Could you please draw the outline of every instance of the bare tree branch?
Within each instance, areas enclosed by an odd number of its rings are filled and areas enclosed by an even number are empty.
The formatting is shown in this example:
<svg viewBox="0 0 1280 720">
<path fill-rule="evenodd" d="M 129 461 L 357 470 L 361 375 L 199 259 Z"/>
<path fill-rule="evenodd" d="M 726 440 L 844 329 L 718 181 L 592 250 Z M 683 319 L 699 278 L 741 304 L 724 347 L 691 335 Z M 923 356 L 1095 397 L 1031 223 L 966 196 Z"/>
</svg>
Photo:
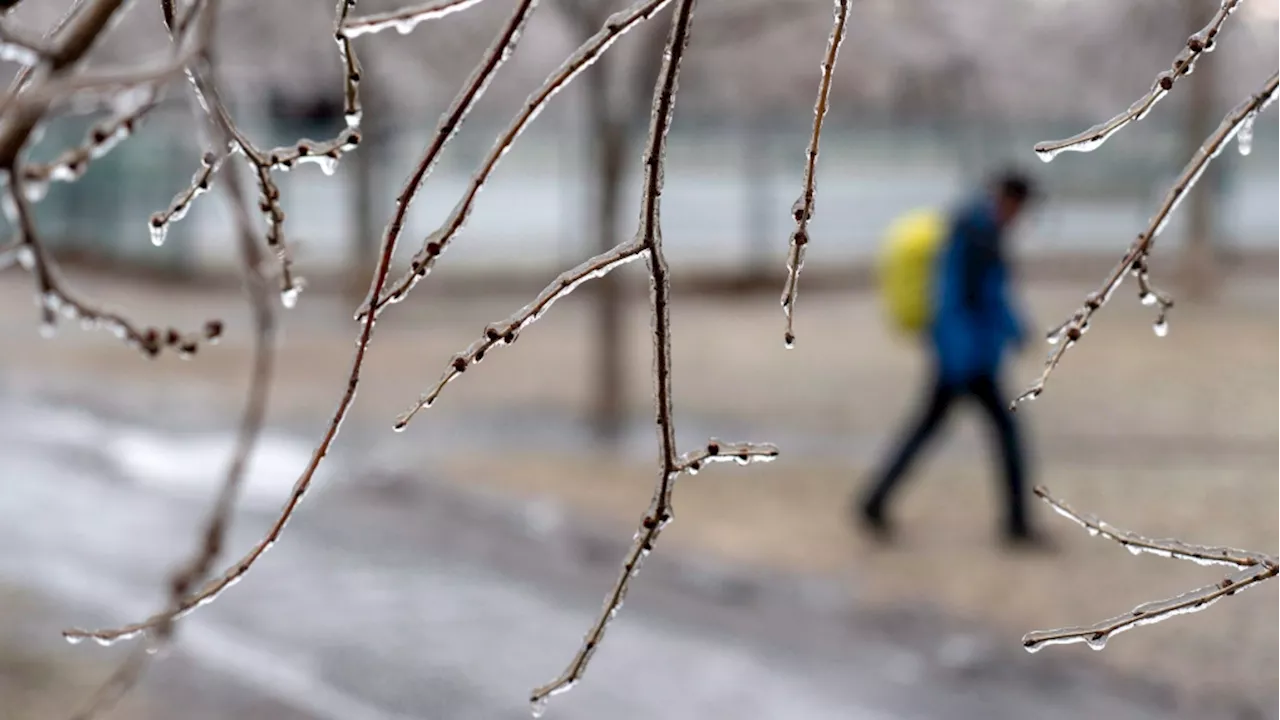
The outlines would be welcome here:
<svg viewBox="0 0 1280 720">
<path fill-rule="evenodd" d="M 660 222 L 660 208 L 667 137 L 674 111 L 680 66 L 687 50 L 696 0 L 681 0 L 675 6 L 669 38 L 663 54 L 663 62 L 654 91 L 648 140 L 643 162 L 644 172 L 641 214 L 635 242 L 644 250 L 650 273 L 654 360 L 655 406 L 659 440 L 659 477 L 649 509 L 643 516 L 631 547 L 624 558 L 619 577 L 606 597 L 602 610 L 566 669 L 551 682 L 532 691 L 530 700 L 534 716 L 541 716 L 551 696 L 568 691 L 582 678 L 594 653 L 603 639 L 608 624 L 620 610 L 632 579 L 639 571 L 644 558 L 652 551 L 660 533 L 674 518 L 672 495 L 676 478 L 681 472 L 690 470 L 699 459 L 695 456 L 680 457 L 676 450 L 672 388 L 668 269 L 663 250 Z M 777 453 L 769 449 L 758 455 L 747 452 L 747 457 L 774 457 Z M 712 444 L 707 447 L 707 457 L 716 454 L 711 451 L 719 445 Z"/>
<path fill-rule="evenodd" d="M 41 66 L 46 79 L 55 79 L 81 59 L 86 54 L 125 0 L 90 0 L 87 4 L 72 13 L 62 28 L 53 37 L 49 62 Z M 22 148 L 44 115 L 48 103 L 35 103 L 15 108 L 9 107 L 16 93 L 12 91 L 0 105 L 0 164 L 0 168 L 12 170 Z"/>
<path fill-rule="evenodd" d="M 1230 548 L 1191 545 L 1175 539 L 1153 539 L 1115 528 L 1091 515 L 1081 515 L 1063 502 L 1052 497 L 1045 487 L 1036 487 L 1036 494 L 1050 504 L 1056 512 L 1084 527 L 1091 535 L 1113 540 L 1136 554 L 1147 553 L 1191 561 L 1203 565 L 1226 565 L 1237 569 L 1220 581 L 1167 599 L 1142 604 L 1127 613 L 1091 625 L 1027 633 L 1023 639 L 1023 647 L 1031 653 L 1049 645 L 1083 642 L 1095 650 L 1102 650 L 1111 637 L 1132 628 L 1156 623 L 1174 616 L 1203 610 L 1221 598 L 1231 595 L 1275 577 L 1280 571 L 1276 557 Z"/>
<path fill-rule="evenodd" d="M 73 0 L 72 4 L 45 34 L 40 42 L 43 47 L 51 47 L 50 43 L 82 9 L 89 0 Z M 28 83 L 35 71 L 36 65 L 26 65 L 21 68 L 12 81 L 0 104 L 0 110 Z"/>
<path fill-rule="evenodd" d="M 262 254 L 255 236 L 240 180 L 232 172 L 224 185 L 237 232 L 239 252 L 247 297 L 254 323 L 253 360 L 245 401 L 233 451 L 226 468 L 221 486 L 202 534 L 202 541 L 195 555 L 183 566 L 176 569 L 170 579 L 169 604 L 172 609 L 178 608 L 191 586 L 205 579 L 219 555 L 250 459 L 263 429 L 270 393 L 270 382 L 274 360 L 275 322 L 269 297 L 267 280 L 262 274 Z M 87 707 L 76 716 L 77 720 L 87 720 L 107 710 L 134 687 L 146 668 L 149 658 L 167 649 L 172 642 L 175 626 L 172 618 L 154 629 L 153 636 L 134 648 L 117 670 L 92 697 Z M 223 106 L 211 59 L 205 56 L 203 73 L 206 99 L 217 107 Z M 214 120 L 210 113 L 206 120 L 221 144 L 228 142 L 228 129 Z M 214 14 L 218 0 L 209 0 L 207 13 Z"/>
<path fill-rule="evenodd" d="M 76 295 L 65 286 L 39 237 L 20 167 L 16 172 L 10 170 L 6 209 L 11 221 L 19 229 L 21 245 L 13 251 L 18 262 L 33 272 L 39 295 L 42 319 L 41 331 L 47 338 L 54 333 L 59 315 L 78 321 L 87 329 L 106 329 L 145 355 L 154 356 L 165 348 L 173 348 L 182 358 L 189 358 L 197 352 L 201 340 L 216 341 L 222 333 L 222 322 L 217 320 L 207 322 L 201 336 L 186 334 L 172 328 L 163 331 L 157 327 L 139 326 L 120 313 L 103 308 Z"/>
<path fill-rule="evenodd" d="M 429 0 L 421 4 L 388 12 L 349 19 L 339 25 L 339 34 L 349 39 L 362 35 L 376 33 L 393 27 L 401 34 L 409 34 L 419 23 L 436 19 L 467 9 L 479 4 L 482 0 Z"/>
<path fill-rule="evenodd" d="M 610 15 L 599 30 L 563 62 L 528 99 L 504 132 L 497 139 L 488 155 L 473 176 L 465 193 L 446 221 L 425 240 L 421 250 L 414 256 L 410 271 L 398 281 L 374 304 L 371 298 L 356 317 L 362 318 L 372 303 L 379 312 L 387 304 L 401 301 L 418 281 L 427 276 L 434 267 L 436 260 L 450 245 L 469 219 L 479 193 L 502 158 L 524 130 L 539 114 L 556 94 L 596 61 L 617 39 L 661 10 L 671 0 L 641 0 L 628 8 Z"/>
<path fill-rule="evenodd" d="M 794 348 L 795 336 L 793 328 L 794 308 L 798 292 L 798 283 L 808 241 L 808 223 L 813 216 L 816 191 L 816 169 L 822 125 L 828 108 L 832 79 L 839 50 L 845 36 L 848 16 L 851 0 L 835 0 L 833 28 L 830 34 L 821 68 L 819 87 L 815 103 L 813 127 L 807 150 L 802 193 L 791 209 L 796 226 L 790 238 L 787 265 L 788 273 L 781 299 L 781 303 L 785 316 L 784 347 Z"/>
<path fill-rule="evenodd" d="M 609 252 L 600 254 L 561 274 L 530 303 L 505 320 L 486 326 L 483 336 L 464 351 L 453 357 L 445 373 L 430 391 L 422 395 L 415 405 L 397 419 L 394 428 L 398 431 L 405 429 L 419 411 L 431 407 L 445 387 L 473 365 L 480 363 L 492 347 L 513 344 L 521 331 L 542 317 L 556 301 L 569 295 L 586 281 L 602 277 L 612 271 L 645 255 L 648 251 L 641 243 L 633 241 L 616 247 Z"/>
<path fill-rule="evenodd" d="M 1219 126 L 1185 167 L 1144 230 L 1112 271 L 1101 288 L 1088 296 L 1084 304 L 1064 323 L 1049 333 L 1049 341 L 1055 345 L 1039 378 L 1010 405 L 1015 408 L 1022 402 L 1033 400 L 1041 394 L 1050 375 L 1057 367 L 1065 354 L 1087 332 L 1092 316 L 1108 302 L 1128 274 L 1134 275 L 1138 281 L 1140 302 L 1159 307 L 1153 331 L 1162 337 L 1169 331 L 1166 316 L 1173 303 L 1170 297 L 1153 286 L 1149 278 L 1148 261 L 1155 239 L 1164 228 L 1178 205 L 1195 184 L 1207 167 L 1243 128 L 1251 125 L 1253 119 L 1275 99 L 1277 91 L 1277 73 L 1273 72 L 1258 92 L 1241 102 L 1226 115 Z"/>
<path fill-rule="evenodd" d="M 1220 7 L 1205 27 L 1188 38 L 1184 47 L 1174 59 L 1171 69 L 1159 74 L 1148 92 L 1136 101 L 1124 112 L 1079 134 L 1062 140 L 1042 142 L 1035 145 L 1035 152 L 1043 161 L 1048 162 L 1064 151 L 1089 152 L 1099 147 L 1117 132 L 1132 123 L 1142 120 L 1172 89 L 1178 79 L 1191 73 L 1197 61 L 1205 54 L 1215 49 L 1218 35 L 1230 15 L 1242 4 L 1243 0 L 1221 0 Z"/>
<path fill-rule="evenodd" d="M 1054 511 L 1081 526 L 1092 536 L 1111 540 L 1123 546 L 1135 555 L 1147 553 L 1163 557 L 1190 561 L 1202 565 L 1224 565 L 1242 569 L 1264 564 L 1269 559 L 1267 555 L 1231 548 L 1194 545 L 1174 539 L 1153 539 L 1117 528 L 1099 519 L 1096 515 L 1079 513 L 1064 502 L 1053 497 L 1045 486 L 1035 488 L 1035 494 L 1052 507 Z"/>
<path fill-rule="evenodd" d="M 106 644 L 137 636 L 171 622 L 212 601 L 246 574 L 258 559 L 278 541 L 297 507 L 310 488 L 318 467 L 327 455 L 354 400 L 374 325 L 374 317 L 370 313 L 363 322 L 345 391 L 325 432 L 280 512 L 264 538 L 245 555 L 220 575 L 183 599 L 176 606 L 140 622 L 113 629 L 88 630 L 74 629 L 64 631 L 64 637 L 72 641 L 88 638 Z M 453 136 L 496 72 L 508 58 L 536 4 L 536 0 L 521 0 L 487 52 L 485 58 L 442 117 L 436 132 L 398 198 L 395 211 L 385 230 L 379 259 L 370 293 L 373 298 L 380 294 L 387 280 L 391 260 L 409 208 L 444 147 Z"/>
</svg>

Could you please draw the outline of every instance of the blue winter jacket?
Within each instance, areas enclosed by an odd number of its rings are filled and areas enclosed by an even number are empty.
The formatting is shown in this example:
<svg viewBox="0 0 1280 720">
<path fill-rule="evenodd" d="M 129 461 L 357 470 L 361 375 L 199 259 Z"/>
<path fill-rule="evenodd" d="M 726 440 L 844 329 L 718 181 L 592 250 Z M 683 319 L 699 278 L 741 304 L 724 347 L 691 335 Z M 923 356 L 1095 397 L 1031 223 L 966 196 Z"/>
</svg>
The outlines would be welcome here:
<svg viewBox="0 0 1280 720">
<path fill-rule="evenodd" d="M 934 312 L 930 330 L 939 372 L 944 383 L 951 385 L 963 384 L 979 377 L 996 376 L 1009 344 L 1022 342 L 1024 329 L 1009 295 L 1008 275 L 1001 234 L 992 200 L 984 198 L 962 206 L 952 215 L 949 236 L 938 257 L 934 287 Z"/>
</svg>

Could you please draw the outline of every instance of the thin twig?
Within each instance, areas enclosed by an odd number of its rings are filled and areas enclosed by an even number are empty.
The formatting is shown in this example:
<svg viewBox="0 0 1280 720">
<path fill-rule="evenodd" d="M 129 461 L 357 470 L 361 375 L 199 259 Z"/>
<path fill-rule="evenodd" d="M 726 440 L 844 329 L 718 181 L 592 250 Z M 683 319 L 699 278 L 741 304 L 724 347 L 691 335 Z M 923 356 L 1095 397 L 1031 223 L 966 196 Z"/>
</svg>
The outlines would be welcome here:
<svg viewBox="0 0 1280 720">
<path fill-rule="evenodd" d="M 45 47 L 51 47 L 49 42 L 60 33 L 67 25 L 83 8 L 88 0 L 73 0 L 71 5 L 45 33 L 41 40 L 41 45 Z M 0 109 L 4 108 L 31 79 L 37 66 L 33 65 L 25 65 L 16 74 L 2 99 L 0 99 Z"/>
<path fill-rule="evenodd" d="M 101 158 L 134 133 L 144 116 L 157 106 L 159 98 L 158 93 L 151 92 L 143 102 L 117 115 L 95 124 L 88 132 L 80 145 L 63 151 L 55 160 L 43 164 L 26 163 L 23 167 L 24 178 L 30 184 L 43 184 L 53 181 L 74 182 L 84 175 L 91 161 Z"/>
<path fill-rule="evenodd" d="M 1205 54 L 1215 49 L 1217 37 L 1228 18 L 1241 4 L 1243 0 L 1221 0 L 1220 6 L 1206 26 L 1188 38 L 1183 48 L 1174 59 L 1171 69 L 1158 75 L 1149 91 L 1122 113 L 1074 136 L 1065 139 L 1038 143 L 1034 149 L 1041 160 L 1048 162 L 1064 151 L 1087 152 L 1095 150 L 1123 128 L 1144 118 L 1173 88 L 1178 79 L 1191 73 L 1197 61 Z"/>
<path fill-rule="evenodd" d="M 266 242 L 278 261 L 280 276 L 280 299 L 285 308 L 293 308 L 305 283 L 302 278 L 295 277 L 292 270 L 293 261 L 284 234 L 285 213 L 280 202 L 281 192 L 272 175 L 273 170 L 289 170 L 299 164 L 314 163 L 328 176 L 333 173 L 341 156 L 357 147 L 361 138 L 358 128 L 362 114 L 359 98 L 360 64 L 351 43 L 339 30 L 355 5 L 357 0 L 338 0 L 335 12 L 335 37 L 344 67 L 344 115 L 347 125 L 333 140 L 321 142 L 304 139 L 291 146 L 262 151 L 239 128 L 225 106 L 214 107 L 203 99 L 202 81 L 198 74 L 188 70 L 188 77 L 205 111 L 214 115 L 230 139 L 228 147 L 240 153 L 255 175 L 258 188 L 258 207 L 267 225 Z M 171 221 L 180 220 L 202 189 L 207 189 L 222 159 L 221 153 L 214 153 L 215 162 L 211 165 L 206 162 L 187 189 L 179 193 L 170 206 L 170 211 L 153 214 L 148 222 L 153 244 L 163 244 Z M 162 5 L 166 27 L 170 29 L 171 36 L 176 38 L 173 2 L 166 0 Z M 187 26 L 189 13 L 177 22 L 178 32 Z"/>
<path fill-rule="evenodd" d="M 275 320 L 268 297 L 267 280 L 262 274 L 263 260 L 247 207 L 241 180 L 235 173 L 229 173 L 224 188 L 236 228 L 246 296 L 252 312 L 254 335 L 252 369 L 236 441 L 214 508 L 205 526 L 201 548 L 191 562 L 176 572 L 171 581 L 169 602 L 172 609 L 179 608 L 192 586 L 206 579 L 221 551 L 227 527 L 251 457 L 264 426 L 274 362 Z M 206 61 L 208 81 L 206 87 L 208 99 L 219 106 L 223 105 L 213 63 Z M 227 127 L 210 121 L 210 128 L 217 138 L 217 144 L 224 145 L 229 141 Z M 172 621 L 160 626 L 157 635 L 164 642 L 172 633 Z M 216 2 L 210 0 L 211 9 Z"/>
<path fill-rule="evenodd" d="M 327 455 L 354 400 L 374 326 L 374 318 L 371 314 L 363 321 L 345 391 L 320 441 L 281 510 L 263 538 L 246 554 L 220 575 L 183 599 L 177 606 L 140 622 L 112 629 L 89 630 L 71 629 L 63 633 L 68 640 L 77 641 L 87 638 L 106 644 L 133 637 L 175 620 L 212 601 L 246 574 L 258 559 L 278 541 L 292 516 L 310 488 L 317 470 Z M 402 232 L 409 208 L 444 147 L 454 135 L 476 102 L 483 94 L 489 81 L 510 55 L 530 14 L 536 5 L 536 0 L 521 0 L 474 74 L 456 96 L 441 120 L 434 136 L 398 197 L 394 212 L 383 234 L 382 244 L 369 295 L 377 297 L 385 286 L 396 244 Z"/>
<path fill-rule="evenodd" d="M 54 161 L 44 164 L 25 163 L 22 171 L 29 188 L 44 188 L 50 181 L 75 182 L 87 171 L 89 163 L 105 155 L 134 133 L 144 117 L 157 107 L 162 97 L 162 89 L 171 76 L 181 71 L 187 62 L 211 42 L 211 29 L 202 28 L 194 40 L 188 40 L 191 21 L 202 16 L 197 12 L 205 6 L 203 0 L 189 6 L 180 24 L 181 43 L 173 43 L 172 59 L 163 68 L 133 71 L 143 80 L 142 87 L 113 95 L 110 101 L 115 108 L 115 115 L 94 125 L 79 146 L 63 151 Z M 46 97 L 51 102 L 92 84 L 84 73 L 67 79 L 61 83 L 51 82 L 22 95 L 21 100 L 26 103 L 34 96 Z M 95 77 L 104 78 L 106 74 L 100 73 Z"/>
<path fill-rule="evenodd" d="M 106 309 L 77 296 L 65 286 L 39 237 L 20 167 L 17 172 L 10 172 L 6 208 L 19 232 L 23 246 L 16 250 L 18 261 L 25 266 L 29 265 L 36 281 L 41 311 L 41 331 L 47 338 L 54 333 L 59 315 L 71 320 L 78 320 L 85 329 L 106 329 L 145 355 L 153 357 L 166 347 L 176 350 L 181 358 L 188 359 L 198 351 L 201 340 L 216 341 L 222 333 L 222 321 L 209 320 L 200 336 L 172 329 L 139 326 L 120 313 Z"/>
<path fill-rule="evenodd" d="M 644 559 L 652 550 L 660 532 L 673 520 L 672 497 L 673 483 L 680 473 L 679 458 L 676 449 L 672 394 L 668 269 L 663 250 L 659 216 L 667 135 L 673 118 L 680 66 L 687 48 L 696 0 L 680 0 L 676 5 L 659 75 L 654 91 L 649 132 L 643 163 L 644 169 L 640 218 L 635 242 L 645 249 L 651 280 L 651 303 L 653 335 L 656 416 L 659 444 L 659 476 L 652 500 L 623 562 L 620 576 L 606 597 L 603 608 L 568 665 L 556 679 L 532 691 L 530 701 L 534 716 L 540 716 L 552 696 L 568 691 L 581 679 L 610 622 L 621 608 L 632 578 L 637 574 Z"/>
<path fill-rule="evenodd" d="M 387 12 L 349 19 L 339 26 L 339 33 L 347 38 L 354 38 L 362 35 L 376 33 L 393 27 L 401 34 L 408 34 L 421 22 L 433 20 L 468 9 L 480 3 L 483 0 L 429 0 L 418 5 Z"/>
<path fill-rule="evenodd" d="M 180 221 L 185 217 L 197 198 L 209 190 L 213 179 L 228 156 L 225 154 L 220 155 L 208 150 L 201 156 L 201 168 L 197 170 L 188 186 L 178 192 L 165 210 L 153 214 L 148 221 L 153 245 L 159 246 L 164 243 L 168 229 L 172 223 Z"/>
<path fill-rule="evenodd" d="M 1163 336 L 1168 332 L 1167 313 L 1174 303 L 1170 297 L 1153 286 L 1149 276 L 1148 260 L 1156 238 L 1165 227 L 1178 205 L 1195 184 L 1213 159 L 1218 156 L 1236 134 L 1275 99 L 1277 91 L 1277 73 L 1273 72 L 1258 92 L 1243 101 L 1230 111 L 1185 167 L 1142 233 L 1138 237 L 1098 290 L 1090 294 L 1070 319 L 1049 333 L 1048 338 L 1055 346 L 1049 355 L 1039 378 L 1011 403 L 1011 408 L 1040 396 L 1049 377 L 1059 364 L 1065 354 L 1087 332 L 1092 316 L 1108 302 L 1128 274 L 1134 275 L 1138 281 L 1140 302 L 1145 305 L 1157 305 L 1157 317 L 1153 326 L 1156 335 Z"/>
<path fill-rule="evenodd" d="M 1275 577 L 1280 571 L 1280 565 L 1273 556 L 1230 548 L 1198 546 L 1171 539 L 1153 539 L 1115 528 L 1091 515 L 1081 515 L 1062 502 L 1052 497 L 1046 488 L 1036 487 L 1036 494 L 1048 502 L 1057 512 L 1087 529 L 1091 535 L 1103 537 L 1117 542 L 1136 554 L 1147 553 L 1187 560 L 1204 565 L 1226 565 L 1237 569 L 1220 581 L 1167 599 L 1142 604 L 1127 613 L 1091 625 L 1032 632 L 1023 637 L 1023 647 L 1031 653 L 1049 645 L 1083 642 L 1096 651 L 1103 649 L 1110 637 L 1132 628 L 1156 623 L 1174 616 L 1203 610 L 1218 600 Z"/>
<path fill-rule="evenodd" d="M 1123 546 L 1135 555 L 1146 553 L 1164 557 L 1190 561 L 1202 565 L 1223 565 L 1243 569 L 1266 563 L 1270 558 L 1266 555 L 1233 548 L 1193 545 L 1174 539 L 1153 539 L 1117 528 L 1099 519 L 1096 515 L 1079 513 L 1064 502 L 1053 497 L 1045 486 L 1035 487 L 1035 494 L 1049 504 L 1057 513 L 1081 526 L 1092 536 L 1111 540 Z"/>
<path fill-rule="evenodd" d="M 160 66 L 152 62 L 144 62 L 132 67 L 80 72 L 50 81 L 21 94 L 16 104 L 20 106 L 46 106 L 55 102 L 66 100 L 80 93 L 102 93 L 111 97 L 123 91 L 146 85 L 152 92 L 182 73 L 203 50 L 203 41 L 207 40 L 207 34 L 195 32 L 195 39 L 179 43 L 172 54 Z"/>
<path fill-rule="evenodd" d="M 69 69 L 74 67 L 90 49 L 123 4 L 124 0 L 92 0 L 70 16 L 51 42 L 52 51 L 48 62 L 40 65 L 41 71 L 35 75 L 42 83 L 56 80 Z M 10 93 L 0 105 L 0 168 L 10 170 L 14 169 L 19 154 L 48 109 L 48 101 L 26 104 L 13 102 L 15 95 L 20 96 L 17 91 Z M 39 93 L 38 84 L 34 89 Z"/>
<path fill-rule="evenodd" d="M 513 344 L 521 331 L 541 318 L 555 302 L 569 295 L 583 283 L 604 275 L 647 254 L 647 249 L 639 243 L 629 242 L 600 254 L 561 274 L 531 302 L 505 320 L 487 325 L 482 337 L 450 360 L 448 369 L 432 389 L 421 396 L 414 406 L 399 417 L 393 428 L 398 431 L 403 430 L 421 410 L 431 407 L 447 385 L 472 366 L 482 361 L 491 348 Z"/>
<path fill-rule="evenodd" d="M 463 196 L 445 222 L 428 236 L 412 260 L 410 270 L 373 304 L 379 312 L 388 304 L 401 301 L 414 286 L 431 272 L 437 259 L 449 246 L 468 221 L 480 191 L 501 160 L 525 129 L 542 111 L 555 95 L 595 62 L 617 39 L 661 10 L 671 0 L 641 0 L 628 8 L 614 13 L 607 18 L 600 30 L 586 41 L 546 78 L 542 86 L 533 92 L 505 130 L 498 138 L 472 178 Z M 370 303 L 366 302 L 357 317 L 361 319 L 368 310 Z"/>
<path fill-rule="evenodd" d="M 779 451 L 775 445 L 764 443 L 724 443 L 713 437 L 705 447 L 681 455 L 676 464 L 677 472 L 695 475 L 707 464 L 719 462 L 735 462 L 741 465 L 745 465 L 755 462 L 770 462 L 778 457 Z"/>
<path fill-rule="evenodd" d="M 263 429 L 269 400 L 270 382 L 274 362 L 275 326 L 266 279 L 261 273 L 262 259 L 239 178 L 232 173 L 224 186 L 235 223 L 246 295 L 254 323 L 253 360 L 247 392 L 235 444 L 197 552 L 187 563 L 174 571 L 169 584 L 169 606 L 177 608 L 191 587 L 206 578 L 220 553 L 247 468 Z M 153 637 L 133 649 L 119 668 L 94 695 L 86 709 L 76 716 L 76 720 L 87 720 L 107 710 L 134 687 L 146 668 L 148 659 L 172 645 L 175 624 L 171 620 L 155 627 Z M 222 104 L 211 62 L 205 62 L 209 67 L 208 97 L 211 102 Z M 210 129 L 217 135 L 224 135 L 219 144 L 225 144 L 225 135 L 217 123 L 209 121 Z M 208 12 L 216 12 L 217 0 L 208 0 Z"/>
<path fill-rule="evenodd" d="M 335 24 L 335 38 L 343 64 L 344 76 L 344 117 L 349 129 L 355 129 L 360 126 L 363 114 L 359 93 L 359 84 L 361 80 L 362 69 L 349 37 L 343 30 L 351 11 L 355 8 L 357 0 L 337 0 Z"/>
<path fill-rule="evenodd" d="M 781 303 L 785 317 L 784 346 L 789 349 L 794 347 L 795 337 L 793 326 L 795 304 L 798 293 L 798 284 L 808 242 L 808 224 L 814 214 L 816 189 L 816 170 L 821 132 L 828 109 L 833 76 L 839 50 L 845 36 L 851 0 L 835 0 L 833 25 L 820 69 L 820 82 L 814 109 L 814 120 L 807 150 L 802 193 L 792 207 L 792 215 L 797 227 L 790 236 L 787 264 L 788 273 L 781 299 Z"/>
</svg>

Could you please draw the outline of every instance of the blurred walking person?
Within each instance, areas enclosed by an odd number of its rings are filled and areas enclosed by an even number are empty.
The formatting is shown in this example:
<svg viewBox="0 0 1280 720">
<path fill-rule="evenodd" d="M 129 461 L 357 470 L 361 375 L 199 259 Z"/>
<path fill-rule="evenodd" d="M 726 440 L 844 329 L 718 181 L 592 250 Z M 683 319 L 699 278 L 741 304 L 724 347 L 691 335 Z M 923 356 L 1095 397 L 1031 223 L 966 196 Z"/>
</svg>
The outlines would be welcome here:
<svg viewBox="0 0 1280 720">
<path fill-rule="evenodd" d="M 1000 453 L 1005 495 L 1003 539 L 1014 546 L 1047 546 L 1046 538 L 1033 528 L 1028 517 L 1025 456 L 1018 426 L 1001 386 L 1001 370 L 1010 349 L 1025 346 L 1026 328 L 1011 299 L 1005 242 L 1006 232 L 1037 195 L 1031 179 L 1016 169 L 998 174 L 978 196 L 945 216 L 920 210 L 899 221 L 890 232 L 890 242 L 881 277 L 894 320 L 901 328 L 922 335 L 932 355 L 932 371 L 919 411 L 906 429 L 893 454 L 869 482 L 854 510 L 863 527 L 882 540 L 890 537 L 892 528 L 887 512 L 891 498 L 915 460 L 941 428 L 957 400 L 973 399 L 987 417 Z"/>
</svg>

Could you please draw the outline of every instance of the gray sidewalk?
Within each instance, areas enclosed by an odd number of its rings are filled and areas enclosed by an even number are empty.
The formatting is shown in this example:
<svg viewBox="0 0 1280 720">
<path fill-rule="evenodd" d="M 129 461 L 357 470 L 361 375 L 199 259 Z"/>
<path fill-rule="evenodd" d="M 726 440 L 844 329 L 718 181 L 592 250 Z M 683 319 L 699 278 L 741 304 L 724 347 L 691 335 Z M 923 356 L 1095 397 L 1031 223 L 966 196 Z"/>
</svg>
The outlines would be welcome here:
<svg viewBox="0 0 1280 720">
<path fill-rule="evenodd" d="M 229 694 L 195 697 L 191 717 L 216 717 L 216 708 L 244 718 L 289 717 L 341 720 L 526 717 L 525 692 L 557 673 L 584 631 L 623 549 L 619 538 L 551 518 L 535 524 L 521 505 L 459 493 L 432 482 L 358 473 L 318 494 L 256 571 L 217 602 L 183 622 L 178 665 L 143 684 L 133 717 L 158 719 L 196 679 Z M 983 720 L 1170 717 L 1152 695 L 1075 662 L 1032 663 L 1019 651 L 927 615 L 886 615 L 856 610 L 830 583 L 788 580 L 665 554 L 652 558 L 581 687 L 552 703 L 550 718 L 806 718 Z M 204 512 L 198 498 L 125 483 L 100 470 L 111 463 L 75 463 L 96 451 L 67 441 L 56 409 L 23 407 L 7 400 L 0 404 L 1 467 L 7 500 L 0 504 L 0 545 L 23 550 L 0 556 L 0 580 L 44 600 L 20 604 L 4 626 L 26 625 L 19 649 L 26 655 L 72 658 L 81 665 L 111 652 L 93 646 L 65 647 L 55 626 L 128 621 L 153 609 L 163 577 L 192 541 L 192 523 Z M 253 509 L 237 521 L 229 546 L 247 548 L 268 517 Z M 74 687 L 86 690 L 83 670 Z M 53 683 L 47 692 L 67 695 Z"/>
</svg>

